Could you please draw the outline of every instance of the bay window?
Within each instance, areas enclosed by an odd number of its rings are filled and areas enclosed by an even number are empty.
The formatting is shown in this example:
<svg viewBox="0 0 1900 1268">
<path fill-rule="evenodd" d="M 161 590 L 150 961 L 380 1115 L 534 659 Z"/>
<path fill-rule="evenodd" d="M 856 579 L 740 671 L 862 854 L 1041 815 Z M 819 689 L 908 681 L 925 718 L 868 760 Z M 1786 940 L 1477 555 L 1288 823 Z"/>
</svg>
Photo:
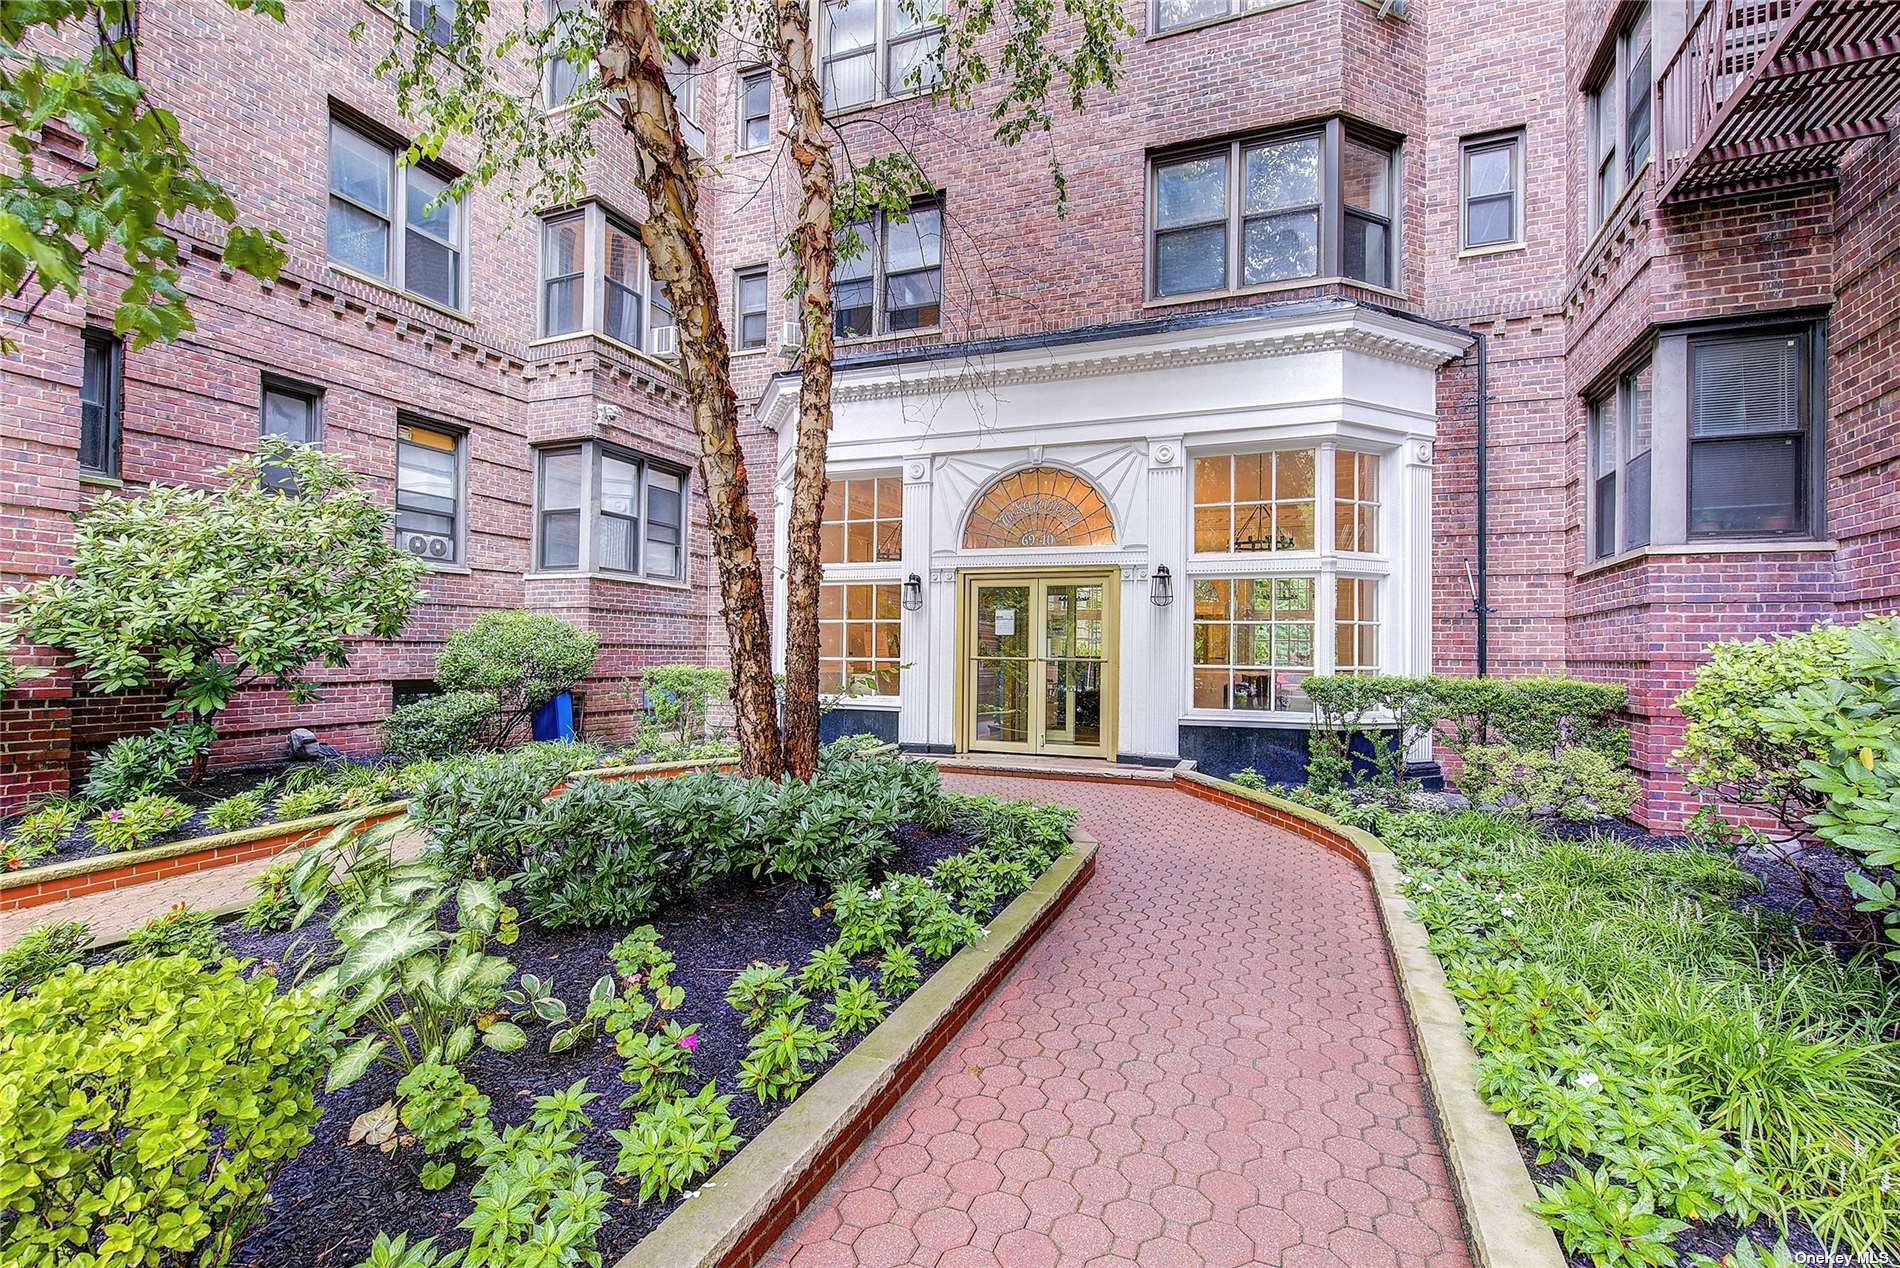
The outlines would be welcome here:
<svg viewBox="0 0 1900 1268">
<path fill-rule="evenodd" d="M 1293 130 L 1157 155 L 1150 162 L 1149 291 L 1152 298 L 1193 295 L 1323 278 L 1345 278 L 1387 288 L 1396 287 L 1398 154 L 1395 143 L 1347 128 L 1337 119 Z"/>
<path fill-rule="evenodd" d="M 685 578 L 685 470 L 602 442 L 591 441 L 539 450 L 536 486 L 536 568 L 676 581 Z"/>
<path fill-rule="evenodd" d="M 1600 559 L 1650 543 L 1651 520 L 1650 479 L 1652 367 L 1648 361 L 1617 376 L 1607 388 L 1588 401 L 1586 442 L 1590 478 L 1589 536 L 1591 557 Z"/>
<path fill-rule="evenodd" d="M 1385 562 L 1378 558 L 1382 456 L 1328 443 L 1193 457 L 1192 549 L 1186 567 L 1193 591 L 1192 642 L 1188 668 L 1190 709 L 1197 714 L 1301 714 L 1312 708 L 1302 684 L 1312 674 L 1378 672 L 1381 652 L 1380 606 Z"/>
<path fill-rule="evenodd" d="M 1688 532 L 1691 537 L 1775 537 L 1809 534 L 1814 523 L 1810 510 L 1813 457 L 1812 327 L 1765 332 L 1736 332 L 1690 339 L 1688 347 L 1690 391 L 1688 418 Z"/>
<path fill-rule="evenodd" d="M 670 307 L 664 302 L 663 286 L 651 277 L 637 230 L 594 203 L 574 210 L 548 215 L 542 220 L 540 337 L 547 340 L 591 330 L 635 350 L 658 354 L 673 325 Z"/>
</svg>

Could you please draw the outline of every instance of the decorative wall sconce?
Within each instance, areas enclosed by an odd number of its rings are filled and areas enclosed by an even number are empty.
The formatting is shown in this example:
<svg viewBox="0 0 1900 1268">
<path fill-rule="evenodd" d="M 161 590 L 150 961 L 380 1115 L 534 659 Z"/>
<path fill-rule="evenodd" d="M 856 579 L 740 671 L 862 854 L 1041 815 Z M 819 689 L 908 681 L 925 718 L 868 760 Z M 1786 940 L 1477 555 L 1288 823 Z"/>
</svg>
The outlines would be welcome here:
<svg viewBox="0 0 1900 1268">
<path fill-rule="evenodd" d="M 919 611 L 923 605 L 923 584 L 920 575 L 912 572 L 905 580 L 902 589 L 902 607 L 908 611 Z"/>
<path fill-rule="evenodd" d="M 1173 597 L 1172 575 L 1167 565 L 1163 564 L 1156 567 L 1151 574 L 1151 602 L 1154 606 L 1164 608 L 1171 604 Z"/>
</svg>

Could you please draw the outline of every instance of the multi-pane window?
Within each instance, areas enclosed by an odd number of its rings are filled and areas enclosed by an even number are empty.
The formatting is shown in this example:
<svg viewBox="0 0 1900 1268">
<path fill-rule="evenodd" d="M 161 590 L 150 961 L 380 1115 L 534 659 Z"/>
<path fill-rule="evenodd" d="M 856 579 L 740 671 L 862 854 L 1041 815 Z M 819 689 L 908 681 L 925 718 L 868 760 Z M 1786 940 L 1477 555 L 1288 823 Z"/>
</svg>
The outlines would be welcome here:
<svg viewBox="0 0 1900 1268">
<path fill-rule="evenodd" d="M 1618 376 L 1608 389 L 1589 401 L 1586 439 L 1590 463 L 1591 497 L 1591 557 L 1602 558 L 1649 543 L 1651 523 L 1652 367 L 1646 362 Z"/>
<path fill-rule="evenodd" d="M 1810 498 L 1812 451 L 1812 328 L 1764 333 L 1732 334 L 1692 339 L 1689 345 L 1688 476 L 1688 534 L 1693 537 L 1801 535 L 1811 531 Z"/>
<path fill-rule="evenodd" d="M 770 142 L 771 94 L 772 84 L 770 70 L 760 69 L 747 72 L 739 78 L 739 131 L 738 144 L 741 152 L 765 148 Z"/>
<path fill-rule="evenodd" d="M 825 583 L 820 588 L 819 625 L 819 690 L 830 693 L 861 692 L 890 697 L 899 693 L 901 629 L 901 586 L 895 582 L 869 583 Z"/>
<path fill-rule="evenodd" d="M 851 258 L 839 257 L 834 272 L 834 330 L 837 337 L 845 338 L 928 329 L 940 324 L 942 284 L 942 199 L 915 202 L 909 214 L 901 220 L 880 212 L 875 220 L 860 222 L 840 237 L 840 246 L 852 245 Z"/>
<path fill-rule="evenodd" d="M 1378 551 L 1379 472 L 1380 458 L 1373 454 L 1341 450 L 1335 453 L 1334 484 L 1334 549 L 1344 552 L 1369 553 Z"/>
<path fill-rule="evenodd" d="M 446 47 L 453 43 L 456 20 L 460 9 L 460 0 L 406 0 L 406 20 L 411 29 L 440 47 Z"/>
<path fill-rule="evenodd" d="M 890 562 L 902 559 L 902 512 L 903 490 L 901 480 L 894 476 L 874 477 L 832 478 L 828 485 L 821 528 L 821 564 Z"/>
<path fill-rule="evenodd" d="M 87 331 L 84 335 L 78 463 L 82 470 L 96 474 L 115 477 L 119 474 L 122 424 L 123 378 L 123 343 L 117 338 L 102 331 Z"/>
<path fill-rule="evenodd" d="M 580 65 L 559 54 L 548 57 L 544 70 L 543 89 L 544 100 L 549 110 L 565 105 L 579 93 L 591 74 L 591 65 Z M 553 30 L 552 39 L 555 48 L 559 48 L 568 25 L 568 14 L 579 12 L 587 0 L 547 0 L 545 11 L 548 23 Z"/>
<path fill-rule="evenodd" d="M 434 563 L 455 563 L 460 558 L 462 433 L 438 426 L 404 420 L 398 422 L 397 467 L 394 526 L 397 544 L 419 557 Z"/>
<path fill-rule="evenodd" d="M 1338 577 L 1335 581 L 1334 644 L 1334 672 L 1342 674 L 1370 674 L 1378 672 L 1379 659 L 1378 652 L 1379 623 L 1377 603 L 1377 580 L 1369 578 Z"/>
<path fill-rule="evenodd" d="M 537 563 L 542 570 L 576 570 L 677 581 L 684 576 L 685 471 L 603 443 L 588 443 L 540 450 L 536 489 Z"/>
<path fill-rule="evenodd" d="M 1315 670 L 1315 580 L 1310 577 L 1275 577 L 1271 578 L 1197 578 L 1194 582 L 1192 701 L 1197 710 L 1289 710 L 1310 707 L 1300 683 Z"/>
<path fill-rule="evenodd" d="M 937 57 L 943 34 L 940 0 L 833 0 L 825 6 L 824 25 L 823 90 L 825 109 L 838 110 L 935 86 L 938 74 Z"/>
<path fill-rule="evenodd" d="M 1585 86 L 1589 151 L 1593 161 L 1589 205 L 1591 225 L 1599 224 L 1649 157 L 1652 125 L 1653 69 L 1650 8 L 1646 3 L 1616 34 L 1604 54 L 1600 68 Z"/>
<path fill-rule="evenodd" d="M 1195 460 L 1194 547 L 1195 552 L 1241 552 L 1315 549 L 1316 451 L 1310 448 L 1200 457 Z"/>
<path fill-rule="evenodd" d="M 1346 277 L 1385 287 L 1394 286 L 1397 256 L 1396 149 L 1387 142 L 1349 132 L 1336 119 L 1314 129 L 1159 156 L 1150 162 L 1150 292 L 1157 297 L 1196 294 L 1330 276 Z"/>
<path fill-rule="evenodd" d="M 1468 249 L 1519 243 L 1522 237 L 1523 132 L 1519 132 L 1468 139 L 1461 143 L 1461 247 Z"/>
<path fill-rule="evenodd" d="M 680 57 L 668 55 L 667 81 L 673 94 L 677 114 L 680 122 L 682 138 L 693 152 L 703 155 L 706 151 L 706 138 L 703 126 L 699 123 L 700 83 L 701 72 L 693 64 Z"/>
<path fill-rule="evenodd" d="M 647 273 L 645 256 L 637 232 L 592 204 L 542 220 L 541 270 L 541 338 L 554 338 L 591 328 L 631 348 L 659 352 L 659 331 L 672 329 L 671 311 L 664 301 L 663 288 Z M 592 245 L 598 236 L 603 246 L 597 253 Z"/>
<path fill-rule="evenodd" d="M 768 271 L 764 265 L 739 271 L 735 276 L 735 315 L 736 347 L 741 350 L 761 349 L 767 346 L 767 297 Z"/>
<path fill-rule="evenodd" d="M 447 196 L 450 179 L 432 169 L 396 163 L 402 146 L 384 142 L 333 119 L 330 134 L 327 252 L 330 261 L 446 307 L 459 308 L 464 304 L 464 227 L 461 201 Z M 395 225 L 403 225 L 399 249 L 391 248 Z"/>
</svg>

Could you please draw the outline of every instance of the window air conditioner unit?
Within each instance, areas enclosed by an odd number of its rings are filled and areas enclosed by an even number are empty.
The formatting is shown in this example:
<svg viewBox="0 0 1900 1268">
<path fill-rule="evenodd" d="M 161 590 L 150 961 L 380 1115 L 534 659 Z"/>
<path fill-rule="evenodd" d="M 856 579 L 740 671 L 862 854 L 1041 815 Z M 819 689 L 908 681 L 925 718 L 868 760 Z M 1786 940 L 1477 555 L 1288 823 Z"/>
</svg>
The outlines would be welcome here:
<svg viewBox="0 0 1900 1268">
<path fill-rule="evenodd" d="M 794 321 L 786 321 L 781 324 L 779 344 L 782 353 L 796 353 L 803 348 L 803 340 L 801 323 Z"/>
<path fill-rule="evenodd" d="M 404 534 L 404 547 L 412 554 L 422 559 L 441 562 L 451 559 L 453 554 L 453 546 L 448 538 L 441 535 L 411 532 Z"/>
<path fill-rule="evenodd" d="M 677 356 L 678 350 L 678 332 L 675 326 L 657 327 L 653 332 L 654 354 L 663 357 Z"/>
</svg>

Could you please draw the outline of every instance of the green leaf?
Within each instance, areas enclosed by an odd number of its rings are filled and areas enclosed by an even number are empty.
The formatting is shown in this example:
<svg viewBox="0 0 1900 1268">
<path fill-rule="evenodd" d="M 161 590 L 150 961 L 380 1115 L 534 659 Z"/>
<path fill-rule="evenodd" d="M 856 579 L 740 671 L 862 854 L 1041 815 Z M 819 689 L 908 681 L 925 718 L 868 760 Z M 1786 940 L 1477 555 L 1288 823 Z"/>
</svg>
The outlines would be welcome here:
<svg viewBox="0 0 1900 1268">
<path fill-rule="evenodd" d="M 517 1051 L 527 1043 L 526 1033 L 519 1026 L 507 1021 L 497 1021 L 489 1026 L 481 1033 L 482 1043 L 490 1049 L 504 1053 Z"/>
<path fill-rule="evenodd" d="M 325 1089 L 333 1092 L 351 1085 L 363 1076 L 386 1046 L 386 1040 L 380 1034 L 365 1036 L 352 1045 L 332 1063 Z"/>
</svg>

